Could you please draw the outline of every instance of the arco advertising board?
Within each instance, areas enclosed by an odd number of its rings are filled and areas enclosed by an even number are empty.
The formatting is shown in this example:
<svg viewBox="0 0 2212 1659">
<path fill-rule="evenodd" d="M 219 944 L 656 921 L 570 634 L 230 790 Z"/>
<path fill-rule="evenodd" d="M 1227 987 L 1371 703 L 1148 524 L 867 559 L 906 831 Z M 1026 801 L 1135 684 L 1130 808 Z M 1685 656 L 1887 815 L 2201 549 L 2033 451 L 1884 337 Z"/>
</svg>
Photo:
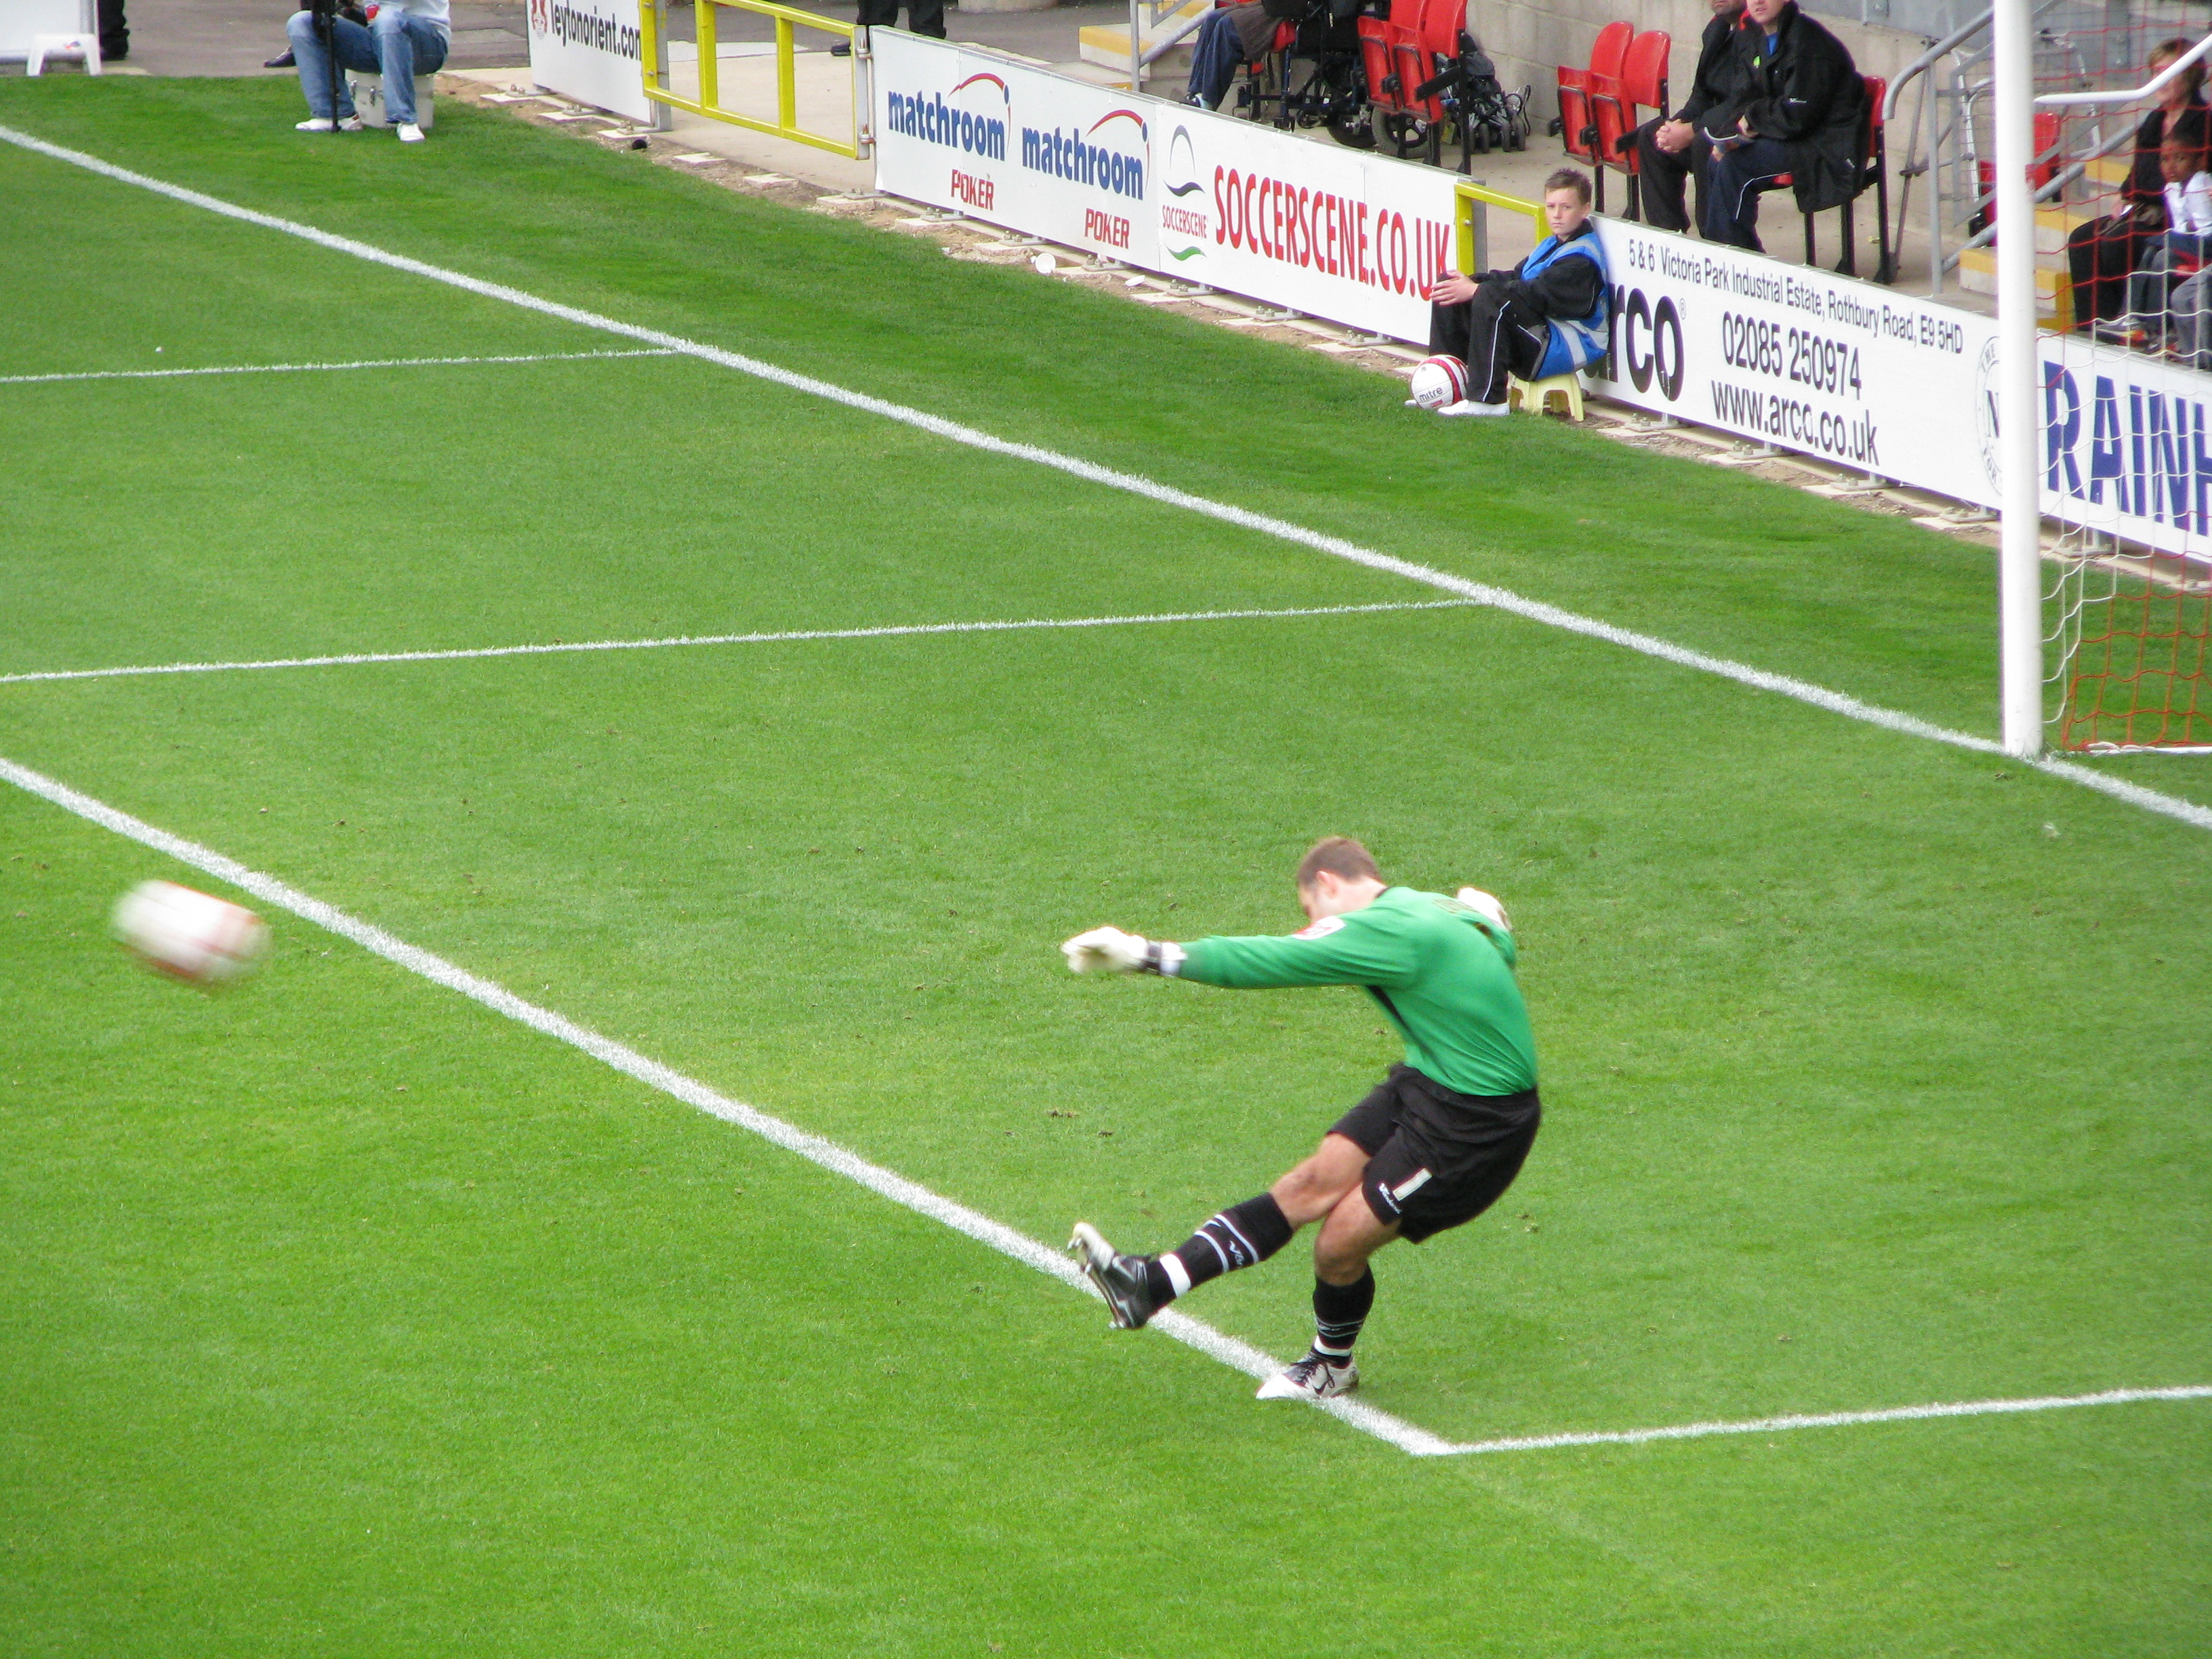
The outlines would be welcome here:
<svg viewBox="0 0 2212 1659">
<path fill-rule="evenodd" d="M 1994 319 L 1905 296 L 1872 284 L 1622 222 L 1601 220 L 1599 228 L 1615 288 L 1612 349 L 1598 386 L 1616 400 L 1795 450 L 1984 506 L 1996 505 Z"/>
</svg>

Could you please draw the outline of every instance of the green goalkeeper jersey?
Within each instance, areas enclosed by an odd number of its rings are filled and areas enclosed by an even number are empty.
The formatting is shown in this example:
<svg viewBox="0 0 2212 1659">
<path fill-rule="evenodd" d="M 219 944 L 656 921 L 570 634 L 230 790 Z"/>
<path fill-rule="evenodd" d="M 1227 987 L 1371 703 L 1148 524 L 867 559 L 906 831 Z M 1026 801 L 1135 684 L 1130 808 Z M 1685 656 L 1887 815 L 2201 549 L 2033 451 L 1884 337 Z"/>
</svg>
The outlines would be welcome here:
<svg viewBox="0 0 2212 1659">
<path fill-rule="evenodd" d="M 1537 1084 L 1533 1035 L 1513 970 L 1517 951 L 1511 935 L 1456 898 L 1393 885 L 1362 910 L 1326 918 L 1291 936 L 1208 937 L 1188 945 L 1178 977 L 1236 989 L 1326 985 L 1360 985 L 1376 999 L 1405 1040 L 1407 1063 L 1449 1089 L 1469 1095 L 1506 1096 L 1532 1089 Z"/>
</svg>

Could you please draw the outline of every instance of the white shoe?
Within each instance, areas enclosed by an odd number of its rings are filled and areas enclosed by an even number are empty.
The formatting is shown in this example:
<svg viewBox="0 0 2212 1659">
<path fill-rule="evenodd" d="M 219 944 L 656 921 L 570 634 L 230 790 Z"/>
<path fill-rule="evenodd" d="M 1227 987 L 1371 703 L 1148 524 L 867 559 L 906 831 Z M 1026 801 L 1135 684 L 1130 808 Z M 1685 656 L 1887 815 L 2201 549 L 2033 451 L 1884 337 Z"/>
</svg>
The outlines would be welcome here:
<svg viewBox="0 0 2212 1659">
<path fill-rule="evenodd" d="M 425 136 L 418 124 L 408 123 L 398 125 L 396 129 L 399 141 L 403 143 L 422 143 Z"/>
<path fill-rule="evenodd" d="M 334 130 L 347 132 L 356 132 L 362 130 L 362 124 L 357 115 L 345 118 L 334 123 L 331 118 L 312 118 L 295 124 L 295 131 L 310 133 L 327 133 Z"/>
<path fill-rule="evenodd" d="M 1439 415 L 1449 417 L 1471 416 L 1503 416 L 1510 413 L 1509 403 L 1488 404 L 1463 399 L 1441 408 L 1437 411 Z"/>
<path fill-rule="evenodd" d="M 1356 1364 L 1348 1360 L 1340 1366 L 1310 1352 L 1308 1355 L 1264 1382 L 1255 1395 L 1257 1400 L 1294 1399 L 1317 1401 L 1348 1395 L 1356 1389 L 1359 1382 Z"/>
</svg>

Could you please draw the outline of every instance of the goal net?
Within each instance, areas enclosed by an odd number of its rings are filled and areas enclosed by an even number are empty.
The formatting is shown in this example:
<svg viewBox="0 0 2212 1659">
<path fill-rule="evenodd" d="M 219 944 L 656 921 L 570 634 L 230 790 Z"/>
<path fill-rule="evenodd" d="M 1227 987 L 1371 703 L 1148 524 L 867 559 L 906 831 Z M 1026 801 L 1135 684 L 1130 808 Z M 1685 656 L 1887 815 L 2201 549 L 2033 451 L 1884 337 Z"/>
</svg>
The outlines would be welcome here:
<svg viewBox="0 0 2212 1659">
<path fill-rule="evenodd" d="M 2051 738 L 2059 749 L 2100 753 L 2142 749 L 2212 751 L 2212 681 L 2208 673 L 2208 637 L 2212 637 L 2212 546 L 2203 559 L 2129 544 L 2108 533 L 2069 524 L 2046 556 L 2048 661 L 2054 665 L 2048 703 Z"/>
</svg>

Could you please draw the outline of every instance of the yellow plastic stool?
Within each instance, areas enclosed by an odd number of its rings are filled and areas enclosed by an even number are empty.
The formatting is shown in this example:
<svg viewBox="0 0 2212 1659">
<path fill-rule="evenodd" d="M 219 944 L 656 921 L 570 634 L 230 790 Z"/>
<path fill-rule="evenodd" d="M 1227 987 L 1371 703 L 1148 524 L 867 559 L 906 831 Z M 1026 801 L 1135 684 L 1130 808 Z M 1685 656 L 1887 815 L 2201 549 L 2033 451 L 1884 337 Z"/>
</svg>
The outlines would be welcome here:
<svg viewBox="0 0 2212 1659">
<path fill-rule="evenodd" d="M 1550 398 L 1555 394 L 1565 398 L 1568 416 L 1577 422 L 1584 419 L 1583 392 L 1577 374 L 1572 371 L 1530 382 L 1509 374 L 1507 401 L 1509 408 L 1516 404 L 1527 412 L 1545 413 Z"/>
</svg>

